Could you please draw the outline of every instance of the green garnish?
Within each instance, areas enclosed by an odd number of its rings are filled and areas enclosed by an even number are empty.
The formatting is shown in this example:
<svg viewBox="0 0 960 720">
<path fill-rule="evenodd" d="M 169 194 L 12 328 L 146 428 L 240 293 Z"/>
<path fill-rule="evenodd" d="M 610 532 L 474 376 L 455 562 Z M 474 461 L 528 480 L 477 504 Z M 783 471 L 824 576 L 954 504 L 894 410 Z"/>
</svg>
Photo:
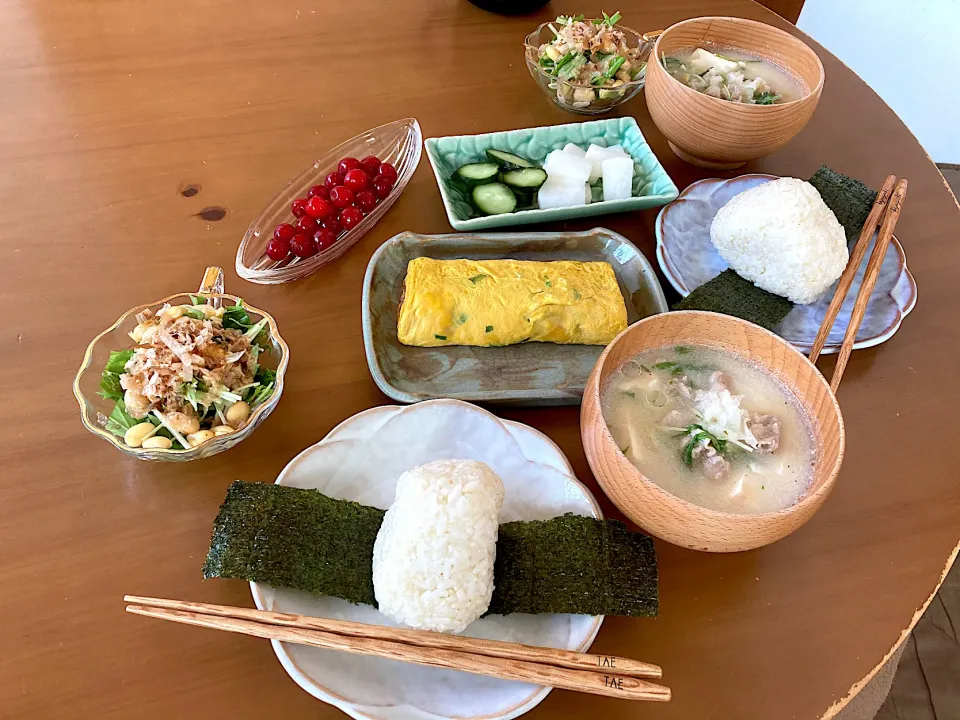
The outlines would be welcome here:
<svg viewBox="0 0 960 720">
<path fill-rule="evenodd" d="M 671 361 L 662 361 L 654 364 L 653 368 L 660 370 L 672 370 L 679 367 L 678 363 Z"/>
<path fill-rule="evenodd" d="M 759 105 L 771 105 L 780 100 L 782 96 L 780 93 L 766 92 L 762 92 L 754 96 L 755 103 Z"/>
<path fill-rule="evenodd" d="M 474 284 L 488 277 L 488 275 L 483 274 L 479 274 L 469 278 L 470 282 Z"/>
<path fill-rule="evenodd" d="M 634 80 L 638 78 L 642 73 L 645 73 L 647 63 L 643 62 L 642 64 L 630 70 L 631 79 Z"/>
<path fill-rule="evenodd" d="M 570 79 L 588 62 L 588 58 L 584 54 L 576 53 L 570 53 L 557 64 L 557 76 L 563 79 Z M 572 55 L 568 61 L 566 58 Z"/>
<path fill-rule="evenodd" d="M 485 332 L 488 333 L 492 332 L 494 330 L 494 326 L 490 325 L 489 325 L 485 327 Z"/>
<path fill-rule="evenodd" d="M 244 331 L 250 327 L 250 316 L 242 305 L 242 300 L 235 305 L 224 309 L 222 320 L 222 327 Z"/>
<path fill-rule="evenodd" d="M 561 15 L 557 16 L 556 21 L 558 23 L 565 26 L 570 25 L 576 22 L 581 22 L 585 19 L 583 13 L 575 16 L 565 16 Z"/>
<path fill-rule="evenodd" d="M 718 453 L 722 455 L 727 452 L 727 442 L 718 438 L 707 431 L 700 424 L 692 424 L 679 434 L 681 436 L 689 435 L 690 439 L 684 446 L 682 450 L 682 460 L 688 467 L 692 467 L 693 461 L 693 453 L 698 443 L 704 440 L 711 444 Z"/>
<path fill-rule="evenodd" d="M 646 366 L 641 364 L 640 367 L 643 372 L 651 373 L 649 372 L 651 372 L 649 368 Z"/>
<path fill-rule="evenodd" d="M 204 298 L 200 296 L 194 295 L 190 295 L 191 302 L 194 306 L 199 305 L 206 304 Z"/>
<path fill-rule="evenodd" d="M 107 399 L 122 400 L 124 392 L 120 384 L 119 376 L 125 371 L 125 365 L 134 355 L 133 348 L 121 351 L 111 351 L 110 355 L 101 377 L 99 396 Z"/>
<path fill-rule="evenodd" d="M 680 345 L 674 347 L 674 351 L 679 355 L 684 355 L 689 354 L 693 351 L 689 347 Z"/>
<path fill-rule="evenodd" d="M 671 73 L 683 67 L 682 63 L 676 58 L 666 56 L 664 52 L 661 53 L 661 62 L 664 68 L 670 73 Z"/>
<path fill-rule="evenodd" d="M 621 56 L 617 56 L 609 62 L 604 72 L 595 76 L 591 80 L 591 84 L 599 86 L 604 84 L 606 82 L 613 79 L 619 69 L 625 63 L 625 58 Z"/>
<path fill-rule="evenodd" d="M 579 291 L 578 291 L 574 289 L 573 294 L 574 300 L 580 300 L 582 297 Z"/>
<path fill-rule="evenodd" d="M 189 308 L 184 308 L 184 315 L 188 316 L 194 319 L 203 320 L 205 317 L 204 313 L 196 307 Z"/>
<path fill-rule="evenodd" d="M 144 421 L 133 418 L 126 410 L 122 401 L 118 401 L 115 405 L 113 410 L 108 417 L 104 425 L 105 429 L 112 434 L 122 437 L 127 430 Z"/>
<path fill-rule="evenodd" d="M 677 376 L 683 373 L 683 369 L 681 366 L 677 366 L 671 370 L 671 375 L 676 376 Z"/>
<path fill-rule="evenodd" d="M 539 58 L 538 64 L 546 71 L 551 74 L 555 74 L 555 63 L 548 55 L 544 55 Z"/>
<path fill-rule="evenodd" d="M 604 12 L 602 10 L 603 19 L 598 18 L 593 20 L 592 23 L 596 25 L 605 24 L 609 26 L 609 27 L 613 27 L 622 17 L 619 11 L 615 12 L 613 16 L 609 16 Z"/>
<path fill-rule="evenodd" d="M 447 336 L 443 335 L 435 334 L 435 337 L 436 339 L 445 341 L 447 340 Z"/>
<path fill-rule="evenodd" d="M 631 398 L 635 398 L 636 396 L 635 392 L 631 391 L 624 391 L 623 394 L 624 395 Z"/>
<path fill-rule="evenodd" d="M 545 284 L 547 288 L 552 287 L 552 283 L 551 280 L 547 279 L 545 279 Z"/>
<path fill-rule="evenodd" d="M 455 324 L 462 325 L 467 322 L 469 316 L 465 313 L 459 313 L 455 319 Z"/>
</svg>

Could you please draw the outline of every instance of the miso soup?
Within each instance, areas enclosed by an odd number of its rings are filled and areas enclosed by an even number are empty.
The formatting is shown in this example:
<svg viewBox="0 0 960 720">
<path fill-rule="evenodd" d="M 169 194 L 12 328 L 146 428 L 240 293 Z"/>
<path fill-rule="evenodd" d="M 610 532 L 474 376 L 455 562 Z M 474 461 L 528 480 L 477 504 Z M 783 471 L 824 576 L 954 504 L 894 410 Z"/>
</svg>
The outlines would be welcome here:
<svg viewBox="0 0 960 720">
<path fill-rule="evenodd" d="M 700 506 L 728 513 L 759 513 L 780 510 L 793 505 L 807 493 L 812 481 L 816 447 L 813 430 L 798 400 L 783 383 L 767 371 L 733 353 L 691 344 L 644 351 L 627 362 L 609 379 L 601 398 L 602 414 L 616 443 L 628 459 L 650 480 L 676 496 Z"/>
<path fill-rule="evenodd" d="M 671 76 L 692 89 L 713 97 L 738 103 L 767 105 L 788 102 L 799 99 L 802 94 L 802 83 L 783 69 L 765 60 L 751 57 L 738 51 L 724 50 L 722 54 L 710 52 L 702 48 L 681 51 L 660 58 L 664 68 Z"/>
</svg>

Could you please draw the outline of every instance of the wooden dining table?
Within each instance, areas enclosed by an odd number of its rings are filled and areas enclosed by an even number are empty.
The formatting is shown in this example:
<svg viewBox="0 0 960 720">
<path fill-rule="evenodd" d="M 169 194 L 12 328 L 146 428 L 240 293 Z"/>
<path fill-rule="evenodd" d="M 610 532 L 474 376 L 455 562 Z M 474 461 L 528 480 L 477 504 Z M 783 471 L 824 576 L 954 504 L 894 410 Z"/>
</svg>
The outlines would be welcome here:
<svg viewBox="0 0 960 720">
<path fill-rule="evenodd" d="M 578 121 L 543 97 L 524 65 L 521 40 L 535 25 L 560 13 L 600 14 L 600 4 L 559 0 L 533 16 L 501 18 L 460 0 L 316 1 L 5 0 L 0 28 L 0 70 L 4 99 L 0 114 L 0 291 L 5 369 L 0 375 L 0 718 L 331 718 L 341 714 L 296 687 L 263 640 L 155 622 L 123 613 L 125 593 L 251 606 L 250 590 L 242 581 L 202 580 L 201 569 L 217 509 L 234 479 L 272 482 L 289 460 L 351 414 L 386 403 L 367 370 L 361 333 L 361 284 L 369 257 L 380 244 L 400 231 L 450 232 L 435 180 L 425 160 L 391 211 L 345 256 L 303 280 L 275 286 L 250 284 L 234 274 L 235 250 L 249 223 L 283 184 L 331 147 L 365 129 L 402 117 L 416 116 L 428 138 Z M 808 37 L 824 64 L 827 84 L 811 123 L 785 148 L 738 171 L 809 177 L 822 163 L 877 188 L 888 173 L 909 179 L 910 191 L 897 231 L 919 288 L 919 305 L 889 342 L 854 353 L 838 394 L 848 432 L 846 457 L 834 493 L 811 521 L 790 537 L 757 551 L 720 555 L 689 551 L 658 541 L 662 608 L 657 619 L 607 618 L 593 649 L 662 664 L 673 702 L 658 706 L 554 691 L 530 717 L 812 720 L 837 714 L 903 642 L 957 554 L 960 531 L 960 474 L 953 430 L 960 394 L 957 278 L 960 273 L 960 209 L 929 156 L 895 114 L 853 71 Z M 228 290 L 273 313 L 292 352 L 285 390 L 276 412 L 248 439 L 228 452 L 189 464 L 147 463 L 126 456 L 84 429 L 70 385 L 91 339 L 133 305 L 196 288 L 205 266 L 223 266 Z M 750 0 L 621 1 L 624 25 L 649 32 L 700 14 L 754 18 L 803 34 Z M 493 410 L 543 431 L 558 444 L 611 518 L 622 517 L 600 491 L 583 456 L 576 407 Z M 655 153 L 679 187 L 716 173 L 687 165 L 672 154 L 640 95 L 611 114 L 635 116 Z M 545 226 L 580 231 L 600 224 L 624 235 L 653 259 L 656 209 Z"/>
</svg>

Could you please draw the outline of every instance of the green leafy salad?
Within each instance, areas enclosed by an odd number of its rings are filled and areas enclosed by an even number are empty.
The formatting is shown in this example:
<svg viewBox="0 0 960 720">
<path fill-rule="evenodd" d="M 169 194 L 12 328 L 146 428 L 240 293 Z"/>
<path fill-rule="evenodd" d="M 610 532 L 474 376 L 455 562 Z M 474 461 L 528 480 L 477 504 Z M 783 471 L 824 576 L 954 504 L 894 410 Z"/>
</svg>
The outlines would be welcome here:
<svg viewBox="0 0 960 720">
<path fill-rule="evenodd" d="M 254 408 L 266 402 L 276 390 L 276 372 L 259 363 L 262 354 L 270 353 L 271 346 L 267 318 L 254 322 L 240 301 L 234 306 L 218 308 L 198 296 L 191 296 L 192 305 L 165 305 L 155 313 L 148 309 L 137 315 L 138 324 L 130 334 L 136 346 L 111 353 L 102 373 L 99 396 L 115 402 L 112 412 L 101 421 L 109 433 L 122 437 L 128 446 L 146 449 L 190 449 L 219 436 L 234 433 L 247 423 Z"/>
</svg>

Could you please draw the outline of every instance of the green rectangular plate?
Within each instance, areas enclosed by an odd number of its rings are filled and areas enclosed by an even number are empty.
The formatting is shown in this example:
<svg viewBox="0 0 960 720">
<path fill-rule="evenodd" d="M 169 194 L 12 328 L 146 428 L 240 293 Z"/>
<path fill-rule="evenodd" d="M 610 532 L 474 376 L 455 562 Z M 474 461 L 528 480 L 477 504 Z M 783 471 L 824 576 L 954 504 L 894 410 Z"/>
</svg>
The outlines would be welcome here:
<svg viewBox="0 0 960 720">
<path fill-rule="evenodd" d="M 457 230 L 466 231 L 544 222 L 646 209 L 665 205 L 678 197 L 678 189 L 649 147 L 636 122 L 631 116 L 485 134 L 430 138 L 425 141 L 426 151 L 437 180 L 450 224 Z M 507 214 L 488 216 L 481 215 L 468 201 L 463 191 L 450 180 L 453 174 L 460 165 L 486 160 L 484 154 L 487 149 L 499 149 L 542 163 L 550 151 L 563 148 L 569 142 L 586 149 L 591 143 L 605 147 L 620 144 L 634 160 L 633 197 L 622 200 L 594 202 L 588 205 L 565 208 L 526 210 Z"/>
</svg>

